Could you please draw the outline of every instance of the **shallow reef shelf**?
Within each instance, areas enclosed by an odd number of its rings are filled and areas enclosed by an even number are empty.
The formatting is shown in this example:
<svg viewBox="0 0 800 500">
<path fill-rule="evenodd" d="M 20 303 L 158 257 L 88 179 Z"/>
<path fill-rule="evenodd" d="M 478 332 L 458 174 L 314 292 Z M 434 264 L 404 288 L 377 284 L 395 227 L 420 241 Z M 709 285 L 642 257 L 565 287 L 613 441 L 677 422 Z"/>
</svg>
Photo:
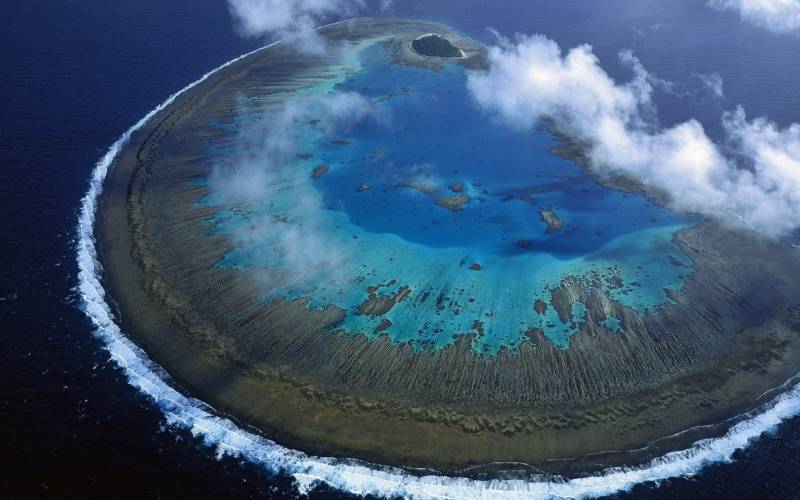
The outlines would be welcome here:
<svg viewBox="0 0 800 500">
<path fill-rule="evenodd" d="M 429 22 L 367 19 L 327 26 L 319 33 L 340 49 L 321 56 L 298 55 L 289 45 L 276 44 L 232 62 L 167 102 L 122 139 L 100 166 L 87 207 L 101 206 L 95 228 L 89 216 L 81 231 L 96 234 L 105 288 L 119 310 L 119 327 L 196 399 L 179 406 L 167 387 L 151 380 L 153 366 L 130 364 L 131 376 L 184 421 L 212 422 L 200 400 L 255 427 L 280 444 L 312 454 L 491 478 L 515 476 L 529 482 L 532 471 L 581 475 L 616 465 L 638 465 L 704 437 L 750 436 L 728 418 L 757 407 L 795 372 L 800 356 L 797 272 L 800 256 L 794 249 L 670 211 L 639 194 L 636 186 L 594 176 L 579 163 L 580 149 L 551 129 L 511 130 L 494 123 L 471 105 L 464 82 L 471 71 L 485 70 L 484 48 L 451 29 Z M 87 306 L 125 362 L 138 357 L 116 328 L 101 294 Z M 460 50 L 462 58 L 419 54 L 411 42 L 433 32 Z M 99 290 L 93 246 L 84 243 L 84 294 Z M 334 459 L 307 462 L 297 453 L 298 463 L 335 472 Z M 785 401 L 772 409 L 787 416 Z"/>
</svg>

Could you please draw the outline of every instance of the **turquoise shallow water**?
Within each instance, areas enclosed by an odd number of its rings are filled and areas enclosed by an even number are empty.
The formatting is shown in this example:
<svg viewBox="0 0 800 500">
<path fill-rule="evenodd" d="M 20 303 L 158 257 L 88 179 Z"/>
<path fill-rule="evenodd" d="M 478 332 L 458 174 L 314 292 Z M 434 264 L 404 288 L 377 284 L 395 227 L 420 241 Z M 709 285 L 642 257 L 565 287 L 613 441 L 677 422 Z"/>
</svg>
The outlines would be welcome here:
<svg viewBox="0 0 800 500">
<path fill-rule="evenodd" d="M 245 205 L 230 205 L 212 193 L 203 203 L 220 207 L 209 233 L 233 235 L 234 247 L 217 265 L 242 270 L 265 267 L 274 278 L 265 281 L 264 299 L 307 297 L 311 309 L 334 304 L 348 311 L 345 320 L 335 328 L 370 336 L 387 335 L 395 342 L 410 342 L 416 349 L 444 347 L 472 332 L 475 351 L 490 355 L 504 348 L 516 350 L 530 328 L 539 328 L 556 345 L 565 349 L 587 315 L 585 305 L 575 302 L 569 319 L 562 321 L 552 306 L 542 314 L 533 310 L 534 299 L 550 302 L 550 291 L 568 277 L 583 278 L 602 289 L 613 299 L 642 313 L 669 300 L 664 289 L 679 289 L 692 264 L 672 242 L 672 234 L 693 220 L 654 205 L 640 195 L 614 191 L 600 186 L 575 163 L 552 155 L 553 139 L 545 130 L 515 131 L 493 121 L 474 106 L 465 87 L 465 72 L 453 63 L 438 71 L 392 65 L 379 43 L 360 50 L 358 71 L 304 92 L 313 96 L 355 91 L 371 100 L 384 118 L 378 123 L 368 120 L 339 131 L 322 130 L 307 120 L 293 121 L 291 135 L 297 142 L 297 154 L 269 178 L 268 196 Z M 402 294 L 403 299 L 382 315 L 359 314 L 359 307 L 371 294 L 381 295 Z M 436 200 L 458 194 L 469 196 L 459 211 L 440 206 Z M 562 229 L 550 232 L 539 214 L 552 209 L 564 223 Z M 608 315 L 600 323 L 608 335 L 625 331 L 621 319 Z M 247 114 L 238 123 L 219 126 L 247 129 Z M 311 175 L 320 164 L 329 166 L 319 178 Z M 219 156 L 233 153 L 220 149 Z"/>
</svg>

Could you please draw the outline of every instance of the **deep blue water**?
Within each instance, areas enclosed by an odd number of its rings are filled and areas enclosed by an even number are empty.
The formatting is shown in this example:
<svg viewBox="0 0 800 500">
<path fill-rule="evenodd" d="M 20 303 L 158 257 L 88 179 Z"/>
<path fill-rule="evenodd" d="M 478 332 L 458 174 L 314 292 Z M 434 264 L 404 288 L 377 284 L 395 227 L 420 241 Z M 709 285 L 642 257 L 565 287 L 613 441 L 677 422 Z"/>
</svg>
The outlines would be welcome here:
<svg viewBox="0 0 800 500">
<path fill-rule="evenodd" d="M 374 100 L 406 88 L 407 92 L 379 104 L 389 108 L 390 124 L 381 127 L 367 122 L 347 136 L 357 138 L 357 144 L 348 148 L 327 144 L 322 160 L 335 166 L 321 181 L 329 206 L 345 211 L 354 223 L 371 232 L 393 233 L 406 240 L 433 247 L 467 247 L 495 253 L 526 252 L 514 244 L 523 239 L 538 252 L 548 252 L 561 259 L 590 254 L 616 238 L 643 229 L 684 223 L 688 219 L 653 205 L 644 198 L 604 188 L 584 174 L 578 165 L 549 153 L 556 143 L 545 131 L 513 130 L 494 121 L 473 104 L 465 83 L 466 75 L 456 64 L 438 72 L 392 66 L 379 44 L 362 53 L 363 71 L 336 88 L 342 92 L 358 92 Z M 470 196 L 470 202 L 459 212 L 431 206 L 431 200 L 454 193 L 447 188 L 457 183 L 464 187 L 459 192 Z M 546 235 L 547 226 L 539 218 L 539 208 L 554 208 L 565 222 L 565 230 Z M 416 182 L 425 182 L 438 190 L 427 197 L 412 189 L 396 189 L 398 183 Z M 366 157 L 378 149 L 381 158 L 353 166 L 346 165 L 348 159 Z M 360 194 L 354 187 L 369 182 L 372 188 Z"/>
<path fill-rule="evenodd" d="M 162 418 L 150 402 L 129 386 L 90 333 L 92 327 L 76 306 L 73 236 L 77 206 L 93 164 L 115 138 L 167 96 L 211 68 L 258 45 L 255 41 L 241 41 L 232 31 L 224 2 L 216 0 L 142 0 L 136 4 L 109 0 L 34 0 L 0 3 L 0 211 L 0 417 L 2 465 L 0 489 L 6 497 L 179 497 L 290 497 L 294 494 L 286 478 L 271 478 L 256 468 L 231 459 L 217 460 L 210 449 L 180 431 L 164 430 Z M 799 121 L 800 87 L 800 38 L 773 34 L 740 22 L 733 14 L 710 11 L 703 1 L 576 1 L 572 2 L 486 1 L 394 2 L 395 15 L 436 19 L 487 42 L 487 25 L 504 32 L 543 32 L 567 48 L 586 41 L 594 46 L 608 72 L 623 79 L 627 72 L 615 57 L 620 48 L 632 48 L 649 70 L 686 90 L 680 96 L 662 92 L 658 94 L 659 115 L 664 125 L 696 116 L 712 134 L 718 134 L 720 112 L 741 103 L 752 115 L 765 115 L 782 124 Z M 793 420 L 740 455 L 734 464 L 713 466 L 696 478 L 672 480 L 658 488 L 640 486 L 631 496 L 650 498 L 733 497 L 744 498 L 793 498 L 800 482 L 800 422 Z M 725 82 L 726 101 L 714 100 L 699 90 L 695 73 L 719 72 Z M 323 490 L 319 496 L 339 496 Z"/>
</svg>

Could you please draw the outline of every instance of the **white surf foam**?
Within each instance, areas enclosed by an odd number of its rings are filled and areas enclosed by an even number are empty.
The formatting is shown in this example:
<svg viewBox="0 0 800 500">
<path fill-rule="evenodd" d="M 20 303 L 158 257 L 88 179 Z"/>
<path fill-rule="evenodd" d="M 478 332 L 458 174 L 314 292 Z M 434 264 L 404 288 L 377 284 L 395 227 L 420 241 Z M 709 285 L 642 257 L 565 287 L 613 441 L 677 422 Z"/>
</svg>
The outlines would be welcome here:
<svg viewBox="0 0 800 500">
<path fill-rule="evenodd" d="M 628 490 L 637 484 L 696 474 L 709 463 L 731 462 L 734 452 L 747 446 L 761 435 L 774 429 L 783 421 L 800 414 L 800 384 L 794 384 L 778 397 L 734 426 L 722 437 L 698 441 L 686 450 L 672 452 L 637 467 L 609 468 L 593 476 L 571 479 L 544 477 L 529 480 L 482 480 L 434 475 L 418 476 L 399 469 L 313 456 L 285 448 L 264 437 L 239 428 L 229 419 L 219 416 L 207 404 L 182 394 L 170 386 L 168 376 L 121 331 L 106 300 L 106 294 L 101 282 L 102 269 L 97 257 L 94 235 L 96 208 L 106 175 L 120 152 L 132 135 L 180 95 L 204 81 L 216 72 L 257 51 L 253 51 L 222 65 L 170 97 L 123 134 L 96 164 L 87 193 L 83 199 L 78 221 L 77 259 L 79 268 L 78 285 L 83 309 L 95 326 L 95 333 L 104 343 L 111 357 L 124 372 L 130 384 L 152 398 L 170 424 L 185 427 L 217 449 L 219 455 L 235 455 L 259 464 L 274 472 L 282 472 L 293 476 L 301 492 L 306 492 L 321 482 L 350 493 L 417 498 L 591 498 Z"/>
</svg>

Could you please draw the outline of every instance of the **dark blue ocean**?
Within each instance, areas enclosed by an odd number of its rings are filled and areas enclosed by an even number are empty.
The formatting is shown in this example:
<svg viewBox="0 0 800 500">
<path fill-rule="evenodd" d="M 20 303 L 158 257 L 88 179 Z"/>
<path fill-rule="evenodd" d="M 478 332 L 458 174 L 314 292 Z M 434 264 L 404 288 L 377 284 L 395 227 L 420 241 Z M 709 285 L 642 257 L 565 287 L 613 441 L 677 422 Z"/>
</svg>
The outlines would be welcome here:
<svg viewBox="0 0 800 500">
<path fill-rule="evenodd" d="M 214 450 L 184 431 L 167 428 L 156 406 L 130 386 L 93 334 L 76 295 L 75 229 L 78 208 L 94 164 L 117 137 L 168 96 L 216 66 L 263 44 L 266 40 L 244 40 L 234 33 L 225 0 L 0 0 L 0 307 L 0 496 L 11 498 L 52 497 L 267 497 L 296 497 L 290 478 L 271 476 L 258 467 L 230 458 L 217 459 Z M 486 43 L 493 41 L 487 26 L 507 35 L 543 33 L 566 49 L 585 42 L 592 45 L 607 73 L 626 81 L 630 71 L 616 56 L 621 49 L 631 49 L 649 71 L 673 85 L 655 94 L 662 126 L 696 117 L 714 138 L 721 134 L 720 114 L 742 104 L 750 116 L 766 116 L 784 126 L 800 120 L 800 35 L 777 35 L 740 21 L 736 15 L 709 9 L 704 0 L 593 0 L 540 2 L 528 0 L 395 0 L 391 11 L 377 14 L 441 21 Z M 620 498 L 793 498 L 800 485 L 800 419 L 794 419 L 737 455 L 734 463 L 710 466 L 697 477 L 639 486 Z M 715 99 L 704 89 L 699 75 L 718 73 L 723 80 L 725 99 Z M 341 497 L 340 492 L 319 489 L 313 497 Z"/>
</svg>

